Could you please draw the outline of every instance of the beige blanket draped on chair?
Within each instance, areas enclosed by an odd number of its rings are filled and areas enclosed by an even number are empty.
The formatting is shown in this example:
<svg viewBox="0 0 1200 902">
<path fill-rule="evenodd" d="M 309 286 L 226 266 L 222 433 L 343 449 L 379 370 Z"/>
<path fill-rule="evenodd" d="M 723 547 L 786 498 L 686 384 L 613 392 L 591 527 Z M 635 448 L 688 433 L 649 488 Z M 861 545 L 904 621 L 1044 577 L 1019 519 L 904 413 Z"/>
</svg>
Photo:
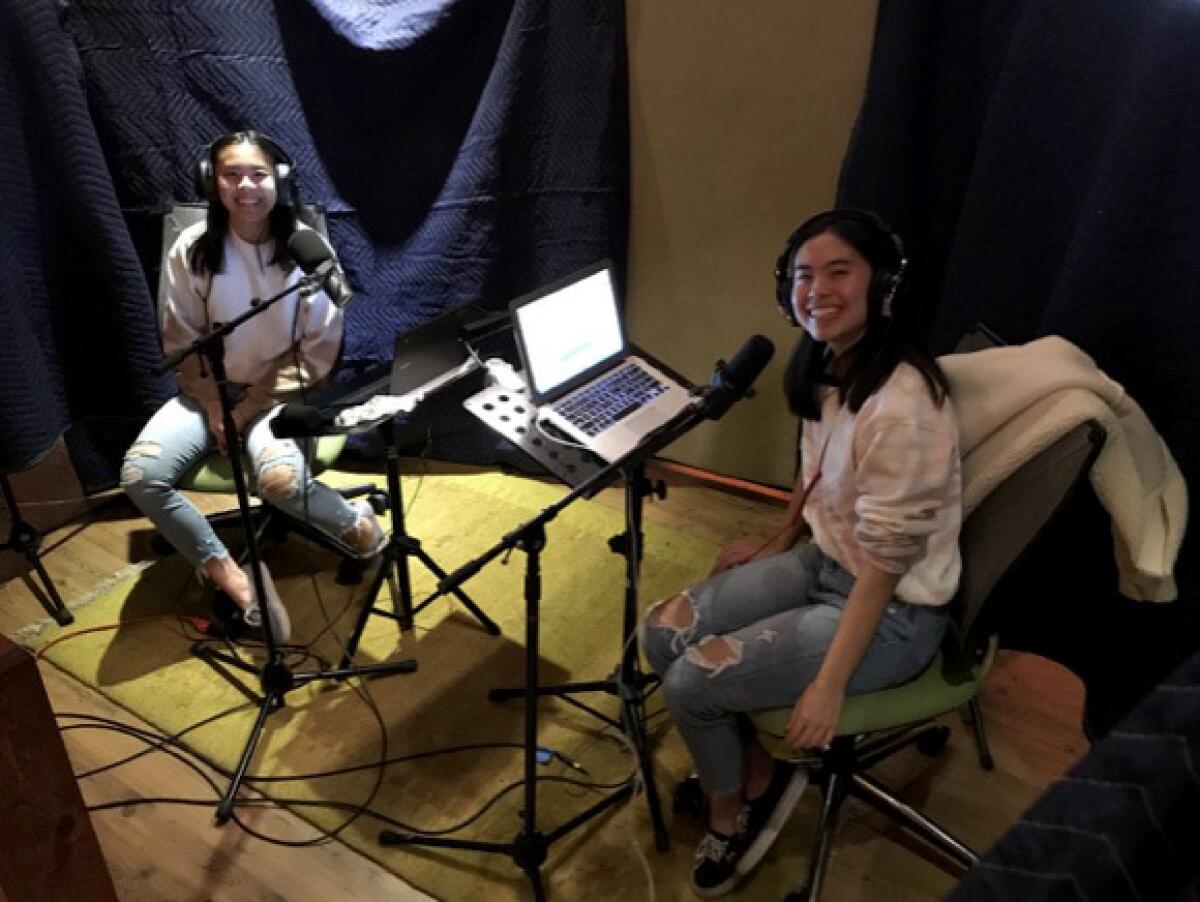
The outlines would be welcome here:
<svg viewBox="0 0 1200 902">
<path fill-rule="evenodd" d="M 948 377 L 959 420 L 964 513 L 973 509 L 1002 479 L 1043 448 L 1084 420 L 1095 419 L 1107 429 L 1107 440 L 1090 474 L 1093 488 L 1112 520 L 1120 593 L 1138 600 L 1170 601 L 1178 597 L 1172 570 L 1186 526 L 1187 492 L 1183 477 L 1169 450 L 1138 404 L 1083 351 L 1060 337 L 1050 336 L 1026 344 L 944 356 L 938 359 Z"/>
</svg>

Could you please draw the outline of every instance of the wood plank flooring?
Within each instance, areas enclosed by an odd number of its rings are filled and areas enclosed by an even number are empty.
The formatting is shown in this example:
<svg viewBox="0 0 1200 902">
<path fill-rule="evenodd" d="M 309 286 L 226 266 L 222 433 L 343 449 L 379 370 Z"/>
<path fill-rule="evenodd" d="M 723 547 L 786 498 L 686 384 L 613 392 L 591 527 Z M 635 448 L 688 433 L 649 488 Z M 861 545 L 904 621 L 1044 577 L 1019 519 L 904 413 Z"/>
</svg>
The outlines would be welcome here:
<svg viewBox="0 0 1200 902">
<path fill-rule="evenodd" d="M 368 859 L 335 842 L 301 848 L 278 847 L 251 837 L 232 825 L 213 827 L 211 806 L 144 805 L 92 813 L 92 821 L 122 900 L 347 900 L 428 898 Z M 953 717 L 951 745 L 934 768 L 917 756 L 887 763 L 881 775 L 948 828 L 981 847 L 1001 835 L 1026 805 L 1087 750 L 1081 731 L 1082 687 L 1072 675 L 1055 664 L 1032 656 L 1001 653 L 981 698 L 997 768 L 989 774 L 978 767 L 969 731 Z M 143 556 L 146 524 L 121 497 L 96 507 L 95 498 L 86 503 L 61 451 L 41 465 L 12 479 L 25 519 L 46 533 L 42 560 L 65 599 L 87 595 L 98 581 Z M 826 892 L 828 900 L 938 899 L 954 884 L 954 878 L 933 864 L 877 815 L 855 807 L 841 828 Z M 647 504 L 646 518 L 702 533 L 718 541 L 747 532 L 768 533 L 781 515 L 779 506 L 685 482 L 671 485 L 667 501 Z M 80 782 L 88 804 L 135 796 L 212 796 L 202 780 L 165 755 L 148 755 L 130 764 Z M 10 552 L 0 555 L 0 631 L 8 633 L 44 615 L 22 558 Z M 41 671 L 55 711 L 98 715 L 136 724 L 139 720 L 45 663 Z M 106 730 L 68 730 L 63 736 L 77 774 L 136 751 L 140 744 Z M 313 835 L 305 822 L 279 809 L 258 809 L 245 816 L 251 827 L 273 836 L 300 839 Z M 598 502 L 620 507 L 622 495 L 611 489 Z M 221 509 L 228 500 L 210 495 L 201 502 L 209 509 Z M 0 536 L 8 535 L 8 513 L 0 513 Z M 645 887 L 629 887 L 628 899 L 643 898 Z"/>
</svg>

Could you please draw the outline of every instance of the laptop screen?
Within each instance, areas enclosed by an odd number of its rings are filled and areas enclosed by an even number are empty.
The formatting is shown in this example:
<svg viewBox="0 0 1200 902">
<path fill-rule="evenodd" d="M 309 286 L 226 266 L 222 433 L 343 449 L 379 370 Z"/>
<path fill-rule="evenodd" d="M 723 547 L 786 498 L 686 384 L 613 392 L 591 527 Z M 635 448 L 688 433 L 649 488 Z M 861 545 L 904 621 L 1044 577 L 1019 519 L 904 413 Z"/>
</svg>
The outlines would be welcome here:
<svg viewBox="0 0 1200 902">
<path fill-rule="evenodd" d="M 518 302 L 513 311 L 529 371 L 528 376 L 535 393 L 540 396 L 548 394 L 589 369 L 621 353 L 625 349 L 611 273 L 608 267 L 593 269 L 580 277 L 527 302 Z"/>
</svg>

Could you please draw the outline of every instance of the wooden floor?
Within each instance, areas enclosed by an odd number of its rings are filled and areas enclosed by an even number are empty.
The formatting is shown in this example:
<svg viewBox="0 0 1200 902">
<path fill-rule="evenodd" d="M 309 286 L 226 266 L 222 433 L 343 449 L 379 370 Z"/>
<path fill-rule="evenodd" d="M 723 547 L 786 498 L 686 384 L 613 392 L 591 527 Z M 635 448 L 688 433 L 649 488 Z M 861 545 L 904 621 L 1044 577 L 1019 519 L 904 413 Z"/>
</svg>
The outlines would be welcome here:
<svg viewBox="0 0 1200 902">
<path fill-rule="evenodd" d="M 300 848 L 273 845 L 247 835 L 234 826 L 213 827 L 211 806 L 147 805 L 92 813 L 92 820 L 120 897 L 125 900 L 347 900 L 428 898 L 372 862 L 336 842 Z M 985 774 L 974 761 L 968 732 L 955 723 L 949 762 L 935 780 L 913 776 L 918 804 L 981 846 L 998 837 L 1032 799 L 1087 749 L 1079 727 L 1082 704 L 1081 684 L 1061 667 L 1031 656 L 1002 653 L 988 680 L 982 700 L 997 769 Z M 45 534 L 42 558 L 61 594 L 69 600 L 87 595 L 99 581 L 139 558 L 146 525 L 120 497 L 105 504 L 85 503 L 63 454 L 57 453 L 41 466 L 12 478 L 25 518 Z M 846 851 L 835 850 L 826 896 L 829 900 L 939 899 L 953 882 L 930 861 L 897 843 L 898 835 L 871 813 L 854 810 L 838 835 Z M 719 540 L 779 522 L 780 507 L 693 484 L 671 485 L 668 500 L 647 505 L 646 518 L 689 528 Z M 133 796 L 211 797 L 212 791 L 200 779 L 165 755 L 148 755 L 133 763 L 80 782 L 89 805 Z M 23 559 L 10 552 L 0 555 L 0 632 L 9 633 L 44 614 Z M 138 720 L 45 663 L 41 671 L 55 712 L 95 714 L 137 724 Z M 71 730 L 63 738 L 77 773 L 108 763 L 138 748 L 137 743 L 106 730 Z M 274 837 L 304 839 L 313 834 L 304 822 L 280 810 L 258 810 L 246 816 L 252 828 Z M 8 535 L 8 512 L 0 514 L 0 537 Z M 599 502 L 620 506 L 621 496 L 612 492 Z M 642 898 L 645 887 L 630 887 L 628 899 Z"/>
</svg>

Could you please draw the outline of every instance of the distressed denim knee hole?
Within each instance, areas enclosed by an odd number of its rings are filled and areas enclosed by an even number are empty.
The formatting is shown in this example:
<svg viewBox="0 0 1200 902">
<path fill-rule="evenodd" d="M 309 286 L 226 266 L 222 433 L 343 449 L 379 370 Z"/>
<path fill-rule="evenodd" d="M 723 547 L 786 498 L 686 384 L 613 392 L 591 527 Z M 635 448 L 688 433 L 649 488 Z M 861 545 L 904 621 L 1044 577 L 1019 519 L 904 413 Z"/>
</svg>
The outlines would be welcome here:
<svg viewBox="0 0 1200 902">
<path fill-rule="evenodd" d="M 743 659 L 744 645 L 743 641 L 733 636 L 707 636 L 699 644 L 686 648 L 685 657 L 688 662 L 696 666 L 709 671 L 710 678 L 714 678 L 727 669 L 739 665 Z"/>
<path fill-rule="evenodd" d="M 278 462 L 259 469 L 258 484 L 263 495 L 273 500 L 284 501 L 296 496 L 298 488 L 298 475 L 295 468 L 287 462 Z"/>
<path fill-rule="evenodd" d="M 689 642 L 696 629 L 698 618 L 694 601 L 686 591 L 653 605 L 647 613 L 645 622 L 648 627 L 663 630 L 671 633 L 671 649 L 676 653 L 682 652 Z M 687 623 L 677 622 L 685 618 Z"/>
<path fill-rule="evenodd" d="M 139 441 L 130 446 L 125 456 L 119 476 L 120 485 L 124 490 L 141 483 L 145 477 L 145 468 L 138 464 L 138 459 L 156 459 L 161 456 L 162 448 L 159 443 L 147 441 Z"/>
<path fill-rule="evenodd" d="M 161 455 L 162 447 L 159 443 L 150 441 L 139 441 L 130 446 L 125 456 L 127 460 L 137 457 L 157 457 Z"/>
</svg>

